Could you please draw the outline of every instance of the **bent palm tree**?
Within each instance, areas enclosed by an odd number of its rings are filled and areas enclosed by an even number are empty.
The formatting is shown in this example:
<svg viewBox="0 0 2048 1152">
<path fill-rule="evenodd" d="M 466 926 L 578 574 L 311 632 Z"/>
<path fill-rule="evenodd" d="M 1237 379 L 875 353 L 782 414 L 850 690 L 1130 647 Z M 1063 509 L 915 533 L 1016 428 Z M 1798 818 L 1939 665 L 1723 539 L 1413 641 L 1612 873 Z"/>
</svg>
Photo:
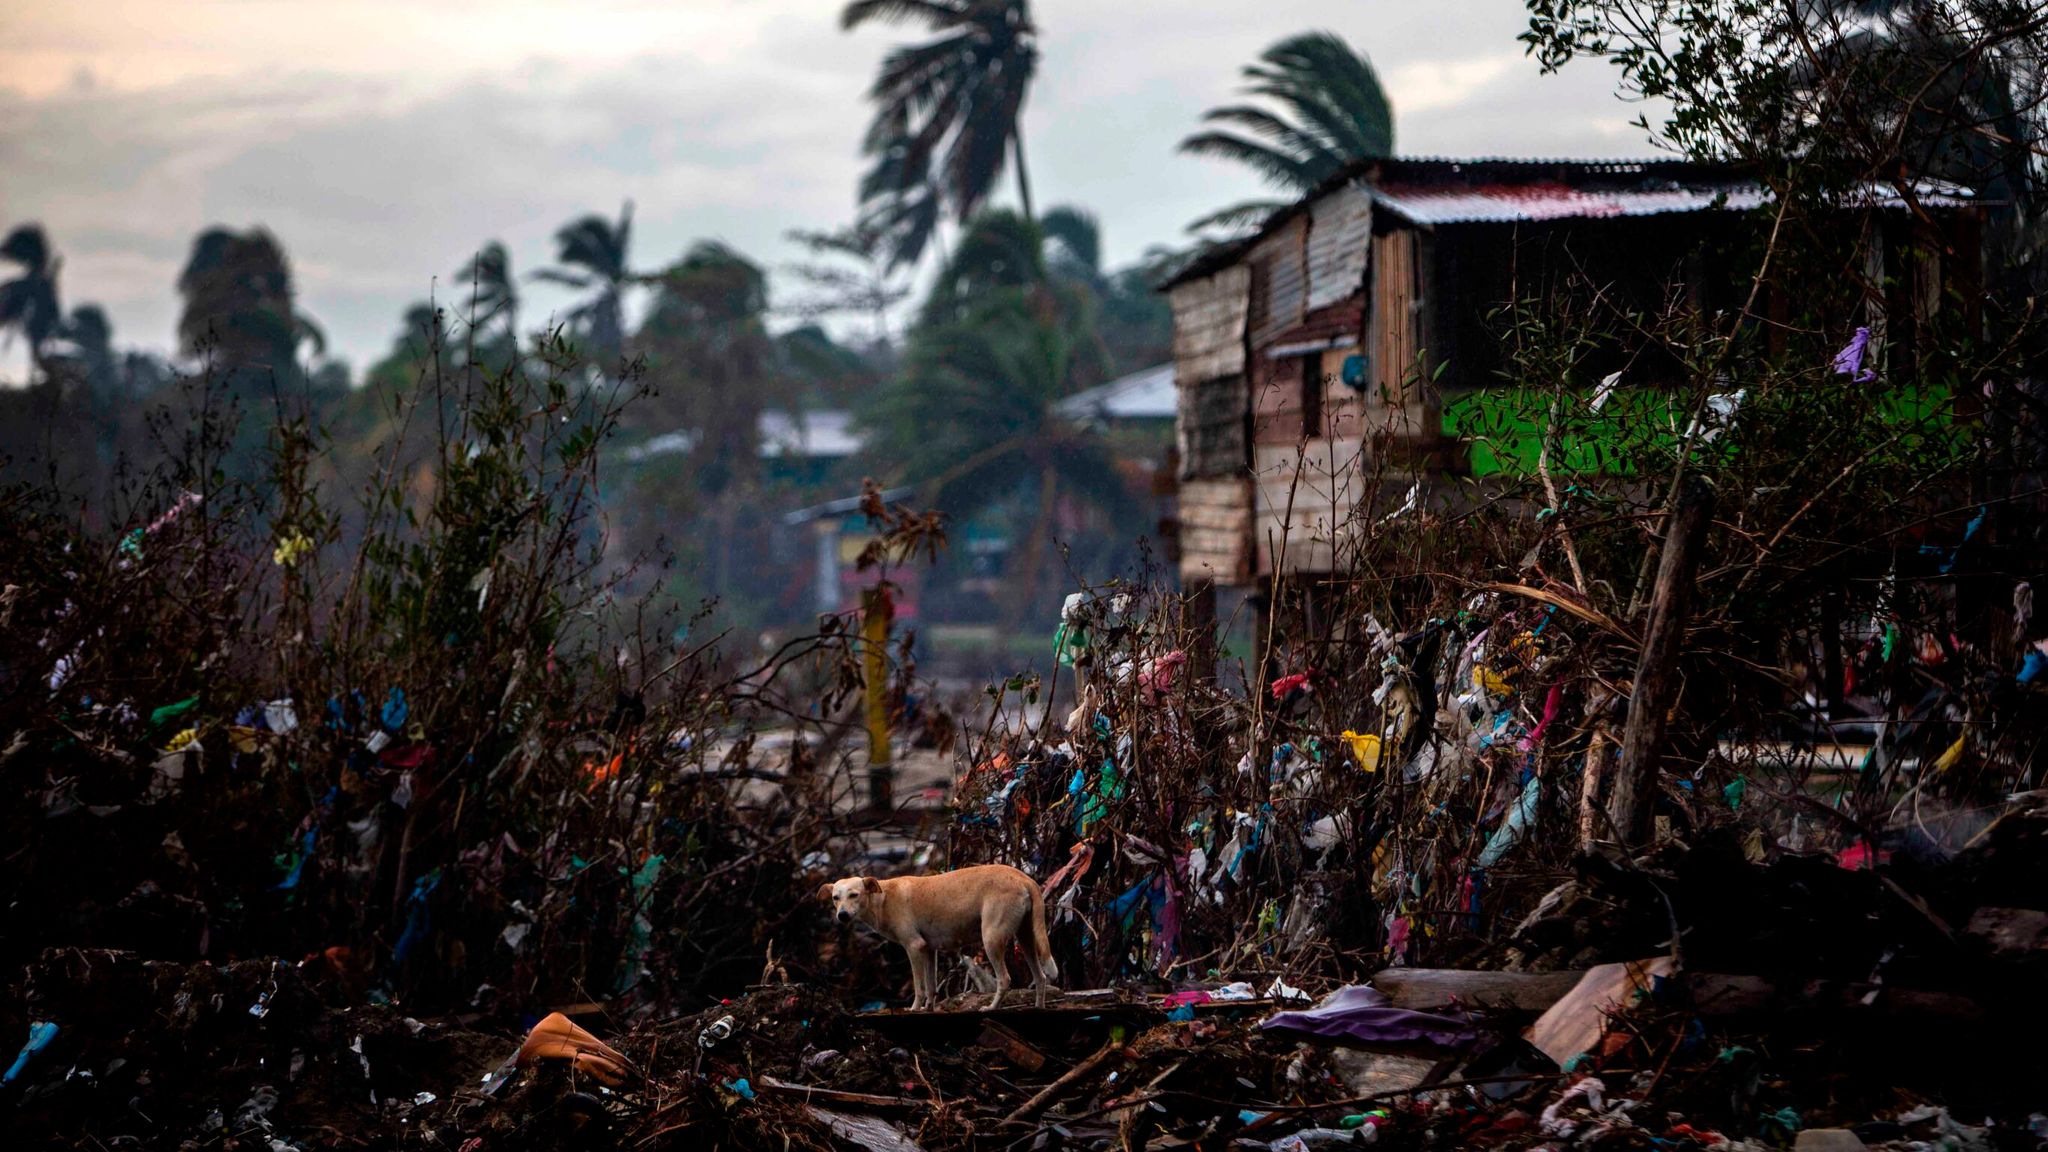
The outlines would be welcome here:
<svg viewBox="0 0 2048 1152">
<path fill-rule="evenodd" d="M 507 250 L 503 243 L 493 240 L 476 253 L 468 266 L 458 272 L 458 279 L 468 283 L 470 289 L 467 322 L 472 329 L 481 329 L 500 317 L 504 318 L 507 331 L 517 337 L 517 311 L 519 300 Z"/>
<path fill-rule="evenodd" d="M 556 233 L 559 267 L 543 269 L 533 274 L 535 278 L 595 293 L 570 313 L 594 355 L 606 366 L 607 376 L 614 372 L 623 351 L 623 291 L 634 278 L 629 266 L 632 205 L 627 201 L 616 224 L 592 214 L 566 225 Z"/>
<path fill-rule="evenodd" d="M 42 371 L 44 345 L 57 334 L 62 319 L 57 292 L 57 276 L 62 261 L 54 257 L 44 233 L 39 224 L 17 226 L 0 244 L 0 257 L 19 265 L 23 271 L 19 277 L 0 285 L 0 330 L 12 329 L 23 334 L 34 370 Z"/>
<path fill-rule="evenodd" d="M 959 221 L 967 221 L 984 203 L 1008 162 L 1014 162 L 1024 216 L 1034 217 L 1020 126 L 1021 112 L 1037 62 L 1036 33 L 1027 0 L 853 0 L 842 12 L 842 27 L 849 30 L 873 20 L 919 21 L 938 36 L 929 42 L 894 49 L 885 59 L 870 94 L 878 106 L 862 148 L 875 162 L 860 185 L 862 203 L 885 207 L 898 252 L 918 253 L 937 228 L 941 195 Z"/>
<path fill-rule="evenodd" d="M 296 359 L 300 344 L 311 344 L 316 352 L 324 350 L 324 336 L 315 324 L 296 310 L 292 277 L 283 249 L 269 232 L 259 227 L 240 234 L 221 227 L 202 232 L 177 283 L 185 302 L 178 328 L 181 344 L 188 355 L 211 349 L 230 383 L 268 373 L 278 380 L 296 381 L 300 375 Z"/>
<path fill-rule="evenodd" d="M 1180 142 L 1182 152 L 1234 160 L 1255 169 L 1270 183 L 1293 193 L 1305 193 L 1356 160 L 1391 155 L 1395 139 L 1391 105 L 1371 64 L 1340 38 L 1329 32 L 1306 32 L 1278 42 L 1261 54 L 1259 63 L 1244 67 L 1245 93 L 1278 104 L 1278 111 L 1254 104 L 1236 104 L 1210 110 L 1203 121 L 1228 127 L 1197 132 Z M 1272 201 L 1250 201 L 1227 208 L 1193 223 L 1193 230 L 1213 225 L 1240 226 L 1255 222 L 1282 205 Z"/>
<path fill-rule="evenodd" d="M 1128 519 L 1135 504 L 1120 479 L 1113 450 L 1097 432 L 1060 412 L 1058 402 L 1074 390 L 1078 344 L 1062 324 L 1023 307 L 962 321 L 929 325 L 914 337 L 905 373 L 879 391 L 862 418 L 874 437 L 869 448 L 895 477 L 924 487 L 923 500 L 958 513 L 969 513 L 1025 492 L 1036 498 L 1018 573 L 1021 583 L 1010 611 L 1013 624 L 1036 600 L 1059 499 L 1070 492 L 1122 523 Z"/>
</svg>

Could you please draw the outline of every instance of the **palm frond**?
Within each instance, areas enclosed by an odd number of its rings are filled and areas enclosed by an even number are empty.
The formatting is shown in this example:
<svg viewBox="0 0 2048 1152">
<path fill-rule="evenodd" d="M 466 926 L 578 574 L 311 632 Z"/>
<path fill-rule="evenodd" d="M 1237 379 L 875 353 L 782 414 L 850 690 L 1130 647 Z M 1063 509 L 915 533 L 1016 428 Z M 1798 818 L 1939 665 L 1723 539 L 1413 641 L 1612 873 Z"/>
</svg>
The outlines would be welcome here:
<svg viewBox="0 0 2048 1152">
<path fill-rule="evenodd" d="M 1203 116 L 1206 122 L 1245 130 L 1277 150 L 1295 158 L 1309 178 L 1309 187 L 1344 165 L 1350 158 L 1336 150 L 1317 133 L 1288 122 L 1261 108 L 1245 105 L 1235 105 L 1211 110 Z"/>
<path fill-rule="evenodd" d="M 1190 223 L 1186 228 L 1191 233 L 1213 228 L 1221 228 L 1237 232 L 1247 232 L 1257 229 L 1275 212 L 1287 207 L 1286 203 L 1278 201 L 1245 201 L 1207 214 Z"/>
<path fill-rule="evenodd" d="M 49 262 L 49 244 L 43 229 L 37 224 L 27 224 L 18 226 L 8 233 L 4 241 L 0 241 L 0 257 L 21 265 L 32 273 L 40 273 Z"/>
<path fill-rule="evenodd" d="M 966 19 L 967 6 L 958 0 L 854 0 L 841 11 L 841 30 L 850 30 L 869 22 L 908 22 L 921 21 L 934 28 L 946 27 Z"/>
<path fill-rule="evenodd" d="M 1047 211 L 1040 219 L 1039 226 L 1047 241 L 1057 243 L 1076 266 L 1091 273 L 1099 273 L 1101 268 L 1101 238 L 1099 221 L 1091 212 L 1072 206 L 1057 206 Z"/>
<path fill-rule="evenodd" d="M 588 288 L 599 282 L 595 276 L 562 269 L 542 268 L 528 274 L 530 278 L 575 288 Z"/>
<path fill-rule="evenodd" d="M 1290 189 L 1303 190 L 1313 187 L 1316 181 L 1310 168 L 1302 160 L 1277 148 L 1225 132 L 1210 131 L 1192 135 L 1182 141 L 1178 148 L 1183 153 L 1234 160 L 1254 169 L 1271 182 Z"/>
</svg>

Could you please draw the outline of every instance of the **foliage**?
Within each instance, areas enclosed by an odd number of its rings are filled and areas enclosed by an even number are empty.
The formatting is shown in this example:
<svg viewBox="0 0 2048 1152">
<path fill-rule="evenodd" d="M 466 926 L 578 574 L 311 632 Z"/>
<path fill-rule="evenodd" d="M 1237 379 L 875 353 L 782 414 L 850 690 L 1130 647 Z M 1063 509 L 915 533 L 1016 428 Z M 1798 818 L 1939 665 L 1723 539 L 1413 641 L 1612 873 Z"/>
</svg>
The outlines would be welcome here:
<svg viewBox="0 0 2048 1152">
<path fill-rule="evenodd" d="M 52 491 L 14 486 L 0 502 L 10 579 L 0 619 L 0 724 L 15 749 L 0 756 L 8 836 L 18 848 L 4 894 L 26 930 L 6 936 L 7 959 L 18 964 L 49 941 L 141 948 L 158 957 L 325 954 L 340 974 L 416 1003 L 488 1007 L 493 988 L 521 1005 L 655 980 L 676 994 L 750 963 L 785 916 L 734 918 L 756 885 L 787 885 L 793 858 L 745 861 L 727 824 L 732 779 L 710 770 L 713 740 L 738 701 L 712 657 L 668 645 L 676 626 L 616 597 L 618 574 L 606 572 L 596 482 L 599 445 L 617 428 L 630 388 L 601 397 L 575 384 L 579 361 L 566 342 L 549 338 L 521 372 L 454 371 L 431 349 L 423 377 L 396 399 L 395 433 L 356 499 L 321 479 L 331 447 L 304 410 L 283 412 L 267 429 L 269 467 L 260 486 L 243 485 L 220 466 L 243 416 L 233 396 L 215 396 L 114 527 L 97 530 L 68 518 Z M 658 899 L 664 950 L 653 957 L 645 917 Z"/>
<path fill-rule="evenodd" d="M 567 224 L 557 232 L 557 266 L 534 272 L 535 278 L 590 292 L 590 297 L 571 311 L 570 319 L 587 359 L 608 377 L 617 378 L 624 367 L 621 362 L 625 341 L 622 295 L 635 278 L 630 268 L 632 205 L 627 201 L 615 223 L 592 214 Z"/>
<path fill-rule="evenodd" d="M 813 261 L 793 266 L 790 270 L 813 294 L 788 309 L 806 321 L 843 313 L 864 314 L 872 319 L 874 341 L 878 346 L 889 341 L 888 312 L 910 296 L 910 288 L 896 281 L 886 247 L 887 236 L 880 221 L 870 218 L 834 231 L 792 230 L 787 236 L 805 247 Z M 827 262 L 835 260 L 855 264 L 852 270 Z"/>
<path fill-rule="evenodd" d="M 1007 163 L 1014 160 L 1024 217 L 1034 216 L 1021 134 L 1021 112 L 1037 63 L 1036 30 L 1027 0 L 852 0 L 842 12 L 841 25 L 849 30 L 871 21 L 920 22 L 937 36 L 925 43 L 897 48 L 886 57 L 870 92 L 877 110 L 861 147 L 874 161 L 862 183 L 861 200 L 880 212 L 872 219 L 891 237 L 895 263 L 914 263 L 937 224 L 941 202 L 963 223 L 982 207 Z"/>
<path fill-rule="evenodd" d="M 316 352 L 324 348 L 324 337 L 312 321 L 298 312 L 290 269 L 281 246 L 268 231 L 258 228 L 241 233 L 215 227 L 200 234 L 177 283 L 185 301 L 177 329 L 185 354 L 214 357 L 229 388 L 239 393 L 268 385 L 290 391 L 303 377 L 296 358 L 301 344 L 310 344 Z"/>
<path fill-rule="evenodd" d="M 1212 109 L 1203 116 L 1205 122 L 1224 126 L 1192 134 L 1181 142 L 1181 151 L 1235 161 L 1250 167 L 1271 184 L 1298 195 L 1315 188 L 1357 160 L 1393 155 L 1394 129 L 1391 105 L 1371 64 L 1332 32 L 1307 32 L 1281 40 L 1262 52 L 1259 62 L 1243 68 L 1246 95 L 1262 98 L 1278 108 L 1253 104 L 1236 104 Z M 1194 223 L 1192 230 L 1214 226 L 1243 227 L 1257 224 L 1282 204 L 1276 201 L 1252 201 L 1222 209 Z"/>
<path fill-rule="evenodd" d="M 2041 287 L 2048 236 L 2048 65 L 2048 23 L 2028 0 L 1941 0 L 1931 3 L 1762 3 L 1755 0 L 1674 0 L 1647 5 L 1628 0 L 1530 0 L 1530 26 L 1520 39 L 1547 71 L 1584 56 L 1616 65 L 1622 94 L 1646 104 L 1638 123 L 1659 142 L 1691 157 L 1740 160 L 1754 166 L 1777 194 L 1811 206 L 1864 198 L 1872 185 L 1914 201 L 1926 193 L 1914 179 L 1933 179 L 1977 189 L 1990 201 L 2006 266 Z"/>
<path fill-rule="evenodd" d="M 61 261 L 55 258 L 40 225 L 29 224 L 15 227 L 0 244 L 0 257 L 21 268 L 19 277 L 0 285 L 0 330 L 12 329 L 24 336 L 33 362 L 40 363 L 43 347 L 58 331 L 61 319 L 57 282 Z"/>
</svg>

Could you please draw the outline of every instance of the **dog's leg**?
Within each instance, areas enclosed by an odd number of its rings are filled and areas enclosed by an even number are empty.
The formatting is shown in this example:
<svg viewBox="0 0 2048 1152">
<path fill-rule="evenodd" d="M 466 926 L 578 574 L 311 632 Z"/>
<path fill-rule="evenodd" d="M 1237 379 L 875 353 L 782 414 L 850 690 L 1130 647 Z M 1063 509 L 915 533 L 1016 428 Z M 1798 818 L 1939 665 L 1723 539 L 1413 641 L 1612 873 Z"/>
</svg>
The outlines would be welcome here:
<svg viewBox="0 0 2048 1152">
<path fill-rule="evenodd" d="M 915 939 L 906 945 L 912 970 L 913 982 L 913 999 L 909 1010 L 917 1011 L 928 1007 L 931 994 L 931 978 L 929 971 L 933 959 L 929 945 L 923 939 Z"/>
<path fill-rule="evenodd" d="M 926 977 L 926 997 L 925 1010 L 935 1012 L 940 1001 L 939 993 L 940 983 L 938 952 L 934 947 L 925 953 Z"/>
<path fill-rule="evenodd" d="M 1012 939 L 995 918 L 984 916 L 983 943 L 996 984 L 996 991 L 987 1008 L 992 1011 L 999 1007 L 1004 996 L 1011 986 L 1011 977 L 1008 962 L 1008 952 Z"/>
</svg>

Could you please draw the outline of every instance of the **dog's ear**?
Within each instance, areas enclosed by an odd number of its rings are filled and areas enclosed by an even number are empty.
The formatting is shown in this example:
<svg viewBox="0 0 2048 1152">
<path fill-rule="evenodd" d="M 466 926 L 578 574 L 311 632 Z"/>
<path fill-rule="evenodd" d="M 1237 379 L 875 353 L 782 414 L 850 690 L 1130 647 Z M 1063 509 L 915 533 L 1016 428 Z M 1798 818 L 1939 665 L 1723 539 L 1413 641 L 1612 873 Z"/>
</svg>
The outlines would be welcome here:
<svg viewBox="0 0 2048 1152">
<path fill-rule="evenodd" d="M 880 887 L 879 883 L 874 877 L 863 877 L 862 880 L 865 891 L 871 894 L 879 891 Z"/>
<path fill-rule="evenodd" d="M 833 894 L 833 883 L 828 881 L 820 886 L 816 894 L 820 900 L 829 902 L 832 898 Z"/>
</svg>

